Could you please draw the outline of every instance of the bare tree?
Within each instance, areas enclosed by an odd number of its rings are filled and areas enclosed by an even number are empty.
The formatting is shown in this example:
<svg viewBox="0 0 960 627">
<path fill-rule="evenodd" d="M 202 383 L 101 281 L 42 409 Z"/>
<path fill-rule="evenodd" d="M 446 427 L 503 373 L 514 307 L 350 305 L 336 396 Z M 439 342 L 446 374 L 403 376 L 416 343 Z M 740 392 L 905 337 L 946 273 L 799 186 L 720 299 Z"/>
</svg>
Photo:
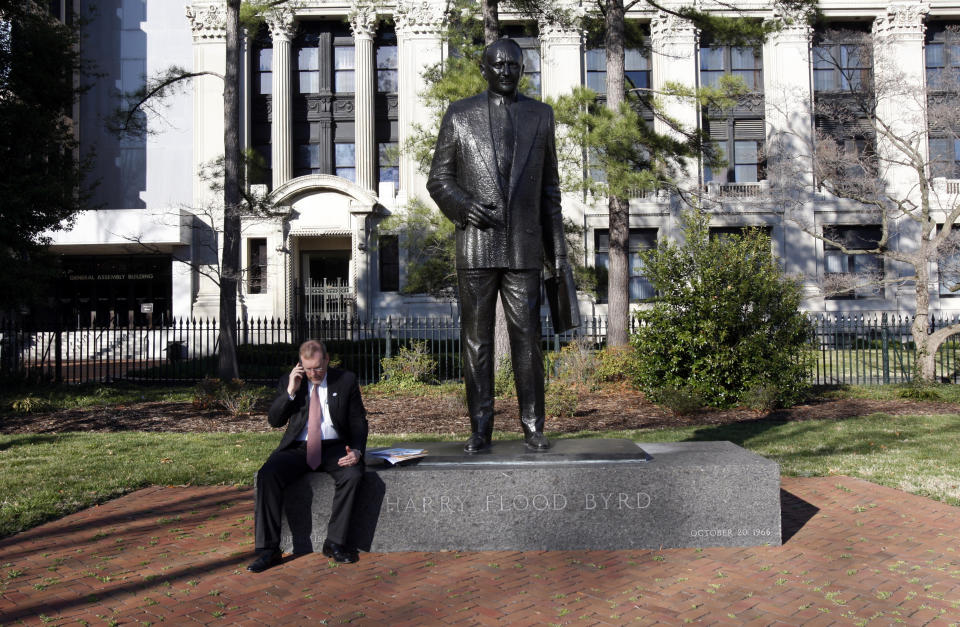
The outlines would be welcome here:
<svg viewBox="0 0 960 627">
<path fill-rule="evenodd" d="M 959 177 L 952 152 L 953 140 L 960 139 L 960 77 L 946 69 L 932 84 L 925 84 L 921 66 L 915 73 L 905 68 L 877 35 L 828 30 L 815 50 L 815 67 L 825 76 L 815 97 L 814 114 L 816 121 L 813 137 L 789 128 L 780 139 L 780 151 L 771 171 L 775 200 L 781 204 L 785 218 L 855 263 L 846 268 L 828 267 L 820 284 L 825 295 L 849 295 L 862 291 L 912 288 L 916 308 L 911 332 L 917 350 L 917 375 L 924 381 L 934 381 L 937 350 L 948 337 L 960 332 L 960 325 L 953 324 L 931 331 L 931 291 L 938 288 L 931 266 L 939 264 L 939 280 L 953 290 L 960 289 L 957 261 L 960 245 L 955 228 L 960 214 L 960 185 L 946 183 Z M 843 237 L 838 227 L 814 224 L 805 210 L 809 203 L 827 201 L 831 196 L 861 223 L 878 225 L 876 236 L 868 239 Z M 937 152 L 941 142 L 950 142 L 951 155 L 948 162 Z M 781 150 L 790 141 L 801 149 L 792 152 Z M 812 165 L 814 178 L 802 171 Z"/>
</svg>

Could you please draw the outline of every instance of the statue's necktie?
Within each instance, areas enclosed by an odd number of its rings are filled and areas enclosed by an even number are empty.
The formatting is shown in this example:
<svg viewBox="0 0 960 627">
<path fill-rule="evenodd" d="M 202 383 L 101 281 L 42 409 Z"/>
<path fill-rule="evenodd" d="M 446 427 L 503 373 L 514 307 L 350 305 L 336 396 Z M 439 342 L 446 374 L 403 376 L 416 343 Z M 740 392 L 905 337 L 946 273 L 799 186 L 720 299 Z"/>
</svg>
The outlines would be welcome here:
<svg viewBox="0 0 960 627">
<path fill-rule="evenodd" d="M 506 101 L 495 101 L 493 108 L 492 124 L 494 128 L 495 146 L 498 171 L 505 181 L 509 181 L 512 163 L 513 141 L 513 126 Z"/>
<path fill-rule="evenodd" d="M 318 390 L 320 385 L 314 384 L 309 402 L 308 415 L 306 459 L 308 465 L 311 469 L 315 469 L 321 464 L 322 450 L 322 437 L 321 426 L 323 413 Z"/>
</svg>

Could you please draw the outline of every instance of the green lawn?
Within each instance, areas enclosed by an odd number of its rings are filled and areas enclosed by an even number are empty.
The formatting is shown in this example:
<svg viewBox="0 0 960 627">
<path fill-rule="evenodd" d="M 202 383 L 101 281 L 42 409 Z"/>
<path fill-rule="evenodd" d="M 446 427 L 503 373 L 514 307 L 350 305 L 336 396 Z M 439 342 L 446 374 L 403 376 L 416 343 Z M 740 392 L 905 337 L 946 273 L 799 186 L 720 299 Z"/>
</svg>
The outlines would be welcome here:
<svg viewBox="0 0 960 627">
<path fill-rule="evenodd" d="M 280 433 L 171 434 L 134 432 L 130 433 L 85 433 L 0 435 L 0 538 L 148 485 L 180 485 L 251 484 L 253 474 L 279 440 Z M 895 416 L 876 414 L 838 421 L 826 420 L 784 423 L 746 423 L 722 426 L 696 426 L 678 429 L 590 432 L 556 437 L 626 437 L 640 443 L 693 440 L 729 440 L 779 462 L 785 475 L 805 476 L 840 474 L 854 476 L 960 506 L 960 415 L 918 416 Z M 384 446 L 401 439 L 387 434 L 370 438 L 370 446 Z M 452 438 L 409 434 L 403 440 L 436 440 Z M 496 438 L 516 438 L 517 434 L 496 434 Z"/>
</svg>

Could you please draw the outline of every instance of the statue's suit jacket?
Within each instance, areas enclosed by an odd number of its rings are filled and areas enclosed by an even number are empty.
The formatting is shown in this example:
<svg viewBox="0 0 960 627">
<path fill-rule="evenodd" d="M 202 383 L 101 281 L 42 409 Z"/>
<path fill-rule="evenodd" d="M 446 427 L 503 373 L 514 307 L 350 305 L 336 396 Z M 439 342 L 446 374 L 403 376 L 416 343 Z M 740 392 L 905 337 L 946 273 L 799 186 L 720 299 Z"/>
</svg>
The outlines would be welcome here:
<svg viewBox="0 0 960 627">
<path fill-rule="evenodd" d="M 449 107 L 442 121 L 427 185 L 429 192 L 441 210 L 456 226 L 456 265 L 458 269 L 504 268 L 514 270 L 528 270 L 554 266 L 557 252 L 565 252 L 555 140 L 554 117 L 551 106 L 521 95 L 511 107 L 514 136 L 512 167 L 510 181 L 501 187 L 490 124 L 488 93 L 484 92 L 479 95 L 454 102 Z M 488 229 L 479 229 L 466 222 L 465 206 L 471 200 L 493 208 L 501 223 Z"/>
<path fill-rule="evenodd" d="M 327 370 L 327 402 L 331 420 L 342 442 L 362 455 L 365 449 L 368 432 L 368 426 L 358 384 L 355 376 L 352 372 L 332 368 Z M 287 389 L 289 375 L 285 375 L 279 382 L 280 393 L 273 402 L 268 412 L 268 423 L 275 428 L 288 424 L 277 450 L 282 450 L 291 445 L 302 431 L 308 420 L 308 380 L 304 376 L 293 400 L 290 400 Z"/>
</svg>

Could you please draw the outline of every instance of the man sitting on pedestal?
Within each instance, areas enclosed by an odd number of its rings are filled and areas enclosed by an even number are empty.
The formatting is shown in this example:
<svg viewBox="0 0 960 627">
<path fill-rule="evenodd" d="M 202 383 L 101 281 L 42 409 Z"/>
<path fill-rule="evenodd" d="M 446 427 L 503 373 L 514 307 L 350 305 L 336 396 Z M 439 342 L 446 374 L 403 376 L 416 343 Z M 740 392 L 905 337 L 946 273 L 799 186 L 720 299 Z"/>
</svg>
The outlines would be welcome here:
<svg viewBox="0 0 960 627">
<path fill-rule="evenodd" d="M 256 474 L 255 539 L 256 559 L 246 568 L 258 573 L 281 562 L 280 533 L 284 488 L 308 471 L 327 471 L 336 483 L 327 536 L 322 549 L 323 554 L 341 563 L 352 563 L 358 560 L 358 552 L 347 543 L 354 503 L 365 468 L 362 459 L 368 432 L 365 410 L 355 375 L 350 372 L 328 367 L 329 357 L 325 344 L 316 340 L 307 340 L 299 349 L 300 361 L 280 381 L 281 392 L 268 411 L 268 423 L 274 427 L 288 426 L 280 444 Z"/>
</svg>

